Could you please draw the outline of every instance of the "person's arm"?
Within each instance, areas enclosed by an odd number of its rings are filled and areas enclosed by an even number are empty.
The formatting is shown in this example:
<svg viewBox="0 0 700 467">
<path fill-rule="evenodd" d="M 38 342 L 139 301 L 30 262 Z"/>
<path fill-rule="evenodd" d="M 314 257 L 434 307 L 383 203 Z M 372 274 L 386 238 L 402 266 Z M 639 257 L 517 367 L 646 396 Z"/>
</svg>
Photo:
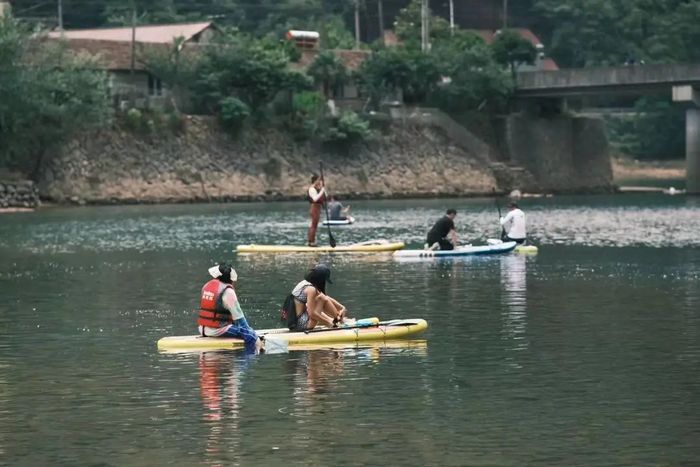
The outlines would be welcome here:
<svg viewBox="0 0 700 467">
<path fill-rule="evenodd" d="M 324 196 L 325 192 L 325 188 L 322 187 L 321 189 L 317 191 L 313 186 L 309 188 L 309 195 L 310 197 L 313 201 L 315 203 L 319 202 L 322 197 Z"/>
<path fill-rule="evenodd" d="M 455 229 L 451 229 L 449 233 L 450 239 L 453 245 L 457 247 L 458 239 L 457 233 Z"/>
<path fill-rule="evenodd" d="M 507 213 L 505 217 L 501 217 L 500 220 L 501 227 L 502 226 L 504 226 L 509 223 L 512 222 L 513 216 L 513 211 L 511 211 Z"/>
<path fill-rule="evenodd" d="M 225 308 L 231 312 L 233 320 L 244 318 L 244 314 L 240 306 L 240 304 L 236 294 L 234 290 L 229 288 L 224 291 L 222 298 L 222 302 Z"/>
<path fill-rule="evenodd" d="M 334 305 L 339 312 L 341 317 L 345 317 L 347 313 L 347 311 L 346 307 L 336 300 L 328 295 L 325 296 L 334 304 Z"/>
<path fill-rule="evenodd" d="M 307 287 L 307 311 L 310 318 L 318 322 L 322 322 L 324 324 L 329 327 L 333 327 L 334 323 L 332 318 L 328 317 L 326 314 L 321 311 L 317 313 L 317 309 L 318 310 L 323 308 L 319 306 L 318 299 L 319 301 L 319 295 L 323 295 L 312 287 Z"/>
</svg>

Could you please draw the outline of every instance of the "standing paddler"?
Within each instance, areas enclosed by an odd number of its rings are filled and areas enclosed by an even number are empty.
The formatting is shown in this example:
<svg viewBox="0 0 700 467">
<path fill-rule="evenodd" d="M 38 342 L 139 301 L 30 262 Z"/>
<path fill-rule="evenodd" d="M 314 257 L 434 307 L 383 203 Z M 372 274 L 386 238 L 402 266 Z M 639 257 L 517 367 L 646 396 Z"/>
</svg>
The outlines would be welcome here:
<svg viewBox="0 0 700 467">
<path fill-rule="evenodd" d="M 307 245 L 313 247 L 317 247 L 316 239 L 316 235 L 322 207 L 326 199 L 326 194 L 322 179 L 317 174 L 313 174 L 311 178 L 311 184 L 307 191 L 307 198 L 310 204 L 310 208 L 309 212 L 310 218 L 310 222 L 308 230 Z"/>
</svg>

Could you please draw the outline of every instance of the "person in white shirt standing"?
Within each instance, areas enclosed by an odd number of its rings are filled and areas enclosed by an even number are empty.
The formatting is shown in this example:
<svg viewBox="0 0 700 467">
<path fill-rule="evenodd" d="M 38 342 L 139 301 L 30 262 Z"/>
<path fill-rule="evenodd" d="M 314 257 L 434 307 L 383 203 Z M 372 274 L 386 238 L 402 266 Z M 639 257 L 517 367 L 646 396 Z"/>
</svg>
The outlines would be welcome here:
<svg viewBox="0 0 700 467">
<path fill-rule="evenodd" d="M 508 204 L 509 211 L 506 216 L 500 218 L 500 223 L 503 228 L 504 232 L 502 240 L 505 242 L 510 241 L 514 241 L 519 244 L 523 244 L 526 239 L 526 222 L 524 213 L 514 201 Z"/>
</svg>

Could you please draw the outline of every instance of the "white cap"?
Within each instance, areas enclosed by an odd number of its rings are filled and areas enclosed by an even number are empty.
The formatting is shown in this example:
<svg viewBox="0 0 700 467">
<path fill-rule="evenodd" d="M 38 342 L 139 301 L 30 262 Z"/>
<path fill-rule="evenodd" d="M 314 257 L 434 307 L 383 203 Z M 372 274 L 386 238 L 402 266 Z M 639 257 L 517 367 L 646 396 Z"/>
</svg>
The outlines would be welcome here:
<svg viewBox="0 0 700 467">
<path fill-rule="evenodd" d="M 208 269 L 209 274 L 214 278 L 218 278 L 223 275 L 222 274 L 220 270 L 219 265 L 216 265 Z M 237 279 L 237 272 L 232 267 L 230 275 L 231 281 L 236 281 Z"/>
</svg>

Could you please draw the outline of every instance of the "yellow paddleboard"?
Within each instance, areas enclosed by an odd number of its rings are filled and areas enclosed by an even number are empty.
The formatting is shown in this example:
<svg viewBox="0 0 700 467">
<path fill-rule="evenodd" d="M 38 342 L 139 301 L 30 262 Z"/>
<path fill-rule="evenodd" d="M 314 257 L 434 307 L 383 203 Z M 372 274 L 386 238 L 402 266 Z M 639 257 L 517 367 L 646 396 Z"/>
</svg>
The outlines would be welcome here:
<svg viewBox="0 0 700 467">
<path fill-rule="evenodd" d="M 321 328 L 303 332 L 292 332 L 286 329 L 260 330 L 256 332 L 262 336 L 269 336 L 277 341 L 285 341 L 292 350 L 295 345 L 319 345 L 326 344 L 333 345 L 337 344 L 382 341 L 402 338 L 419 333 L 426 329 L 428 325 L 424 319 L 407 319 L 381 322 L 370 326 L 339 328 Z M 159 351 L 190 351 L 229 350 L 240 349 L 244 347 L 244 343 L 242 339 L 226 337 L 206 337 L 189 335 L 168 337 L 160 339 L 157 344 Z"/>
<path fill-rule="evenodd" d="M 533 245 L 519 245 L 515 247 L 514 252 L 518 253 L 527 254 L 534 254 L 538 253 L 538 247 Z"/>
<path fill-rule="evenodd" d="M 321 252 L 344 253 L 360 253 L 389 252 L 399 250 L 405 247 L 404 242 L 383 242 L 381 243 L 354 244 L 346 245 L 339 245 L 334 248 L 327 246 L 323 246 L 313 247 L 297 245 L 257 245 L 253 244 L 245 245 L 238 245 L 235 250 L 239 253 L 317 253 Z"/>
</svg>

